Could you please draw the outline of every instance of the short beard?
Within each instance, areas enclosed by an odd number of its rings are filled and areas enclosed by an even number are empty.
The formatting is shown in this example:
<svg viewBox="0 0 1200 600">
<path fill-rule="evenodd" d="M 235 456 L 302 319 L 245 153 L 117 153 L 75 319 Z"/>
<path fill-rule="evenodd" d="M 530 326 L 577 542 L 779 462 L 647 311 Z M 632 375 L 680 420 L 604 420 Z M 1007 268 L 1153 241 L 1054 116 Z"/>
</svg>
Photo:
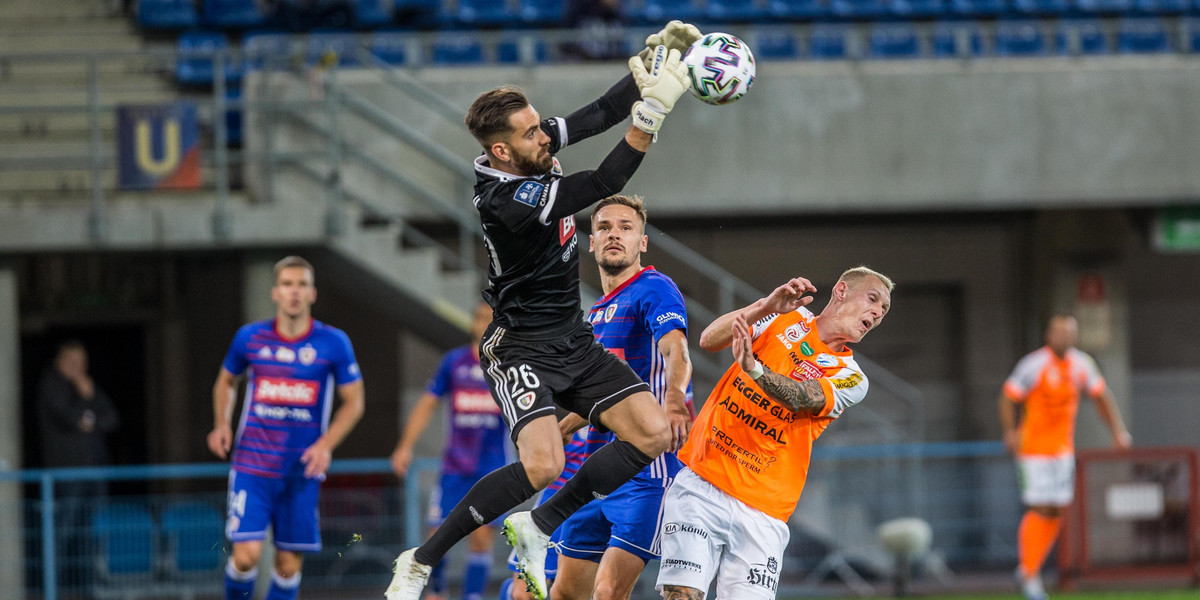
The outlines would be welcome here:
<svg viewBox="0 0 1200 600">
<path fill-rule="evenodd" d="M 515 169 L 523 176 L 539 176 L 550 172 L 553 166 L 553 157 L 548 155 L 544 163 L 540 162 L 536 159 L 528 159 L 514 153 L 512 162 Z"/>
<path fill-rule="evenodd" d="M 603 258 L 598 261 L 599 266 L 608 276 L 614 276 L 619 274 L 633 264 L 637 257 L 632 257 L 626 261 L 624 256 L 618 259 L 609 259 Z"/>
</svg>

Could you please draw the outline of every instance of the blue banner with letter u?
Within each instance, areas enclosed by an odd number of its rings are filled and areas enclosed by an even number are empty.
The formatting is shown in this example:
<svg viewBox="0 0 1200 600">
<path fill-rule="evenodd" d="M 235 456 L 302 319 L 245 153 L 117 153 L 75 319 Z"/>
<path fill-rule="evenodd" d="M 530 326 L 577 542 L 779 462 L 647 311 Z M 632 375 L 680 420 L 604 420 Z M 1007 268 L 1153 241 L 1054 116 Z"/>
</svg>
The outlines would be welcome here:
<svg viewBox="0 0 1200 600">
<path fill-rule="evenodd" d="M 117 108 L 118 184 L 121 189 L 197 189 L 201 183 L 199 137 L 196 106 L 189 102 L 177 102 L 172 104 L 122 106 Z"/>
</svg>

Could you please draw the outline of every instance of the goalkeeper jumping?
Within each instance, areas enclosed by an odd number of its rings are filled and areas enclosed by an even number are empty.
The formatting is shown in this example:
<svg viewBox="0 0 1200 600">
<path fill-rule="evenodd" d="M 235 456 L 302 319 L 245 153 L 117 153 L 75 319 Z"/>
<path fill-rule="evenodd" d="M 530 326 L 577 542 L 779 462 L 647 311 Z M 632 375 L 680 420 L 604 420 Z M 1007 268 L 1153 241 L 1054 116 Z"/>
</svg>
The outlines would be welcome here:
<svg viewBox="0 0 1200 600">
<path fill-rule="evenodd" d="M 482 294 L 493 309 L 493 319 L 480 344 L 481 367 L 518 450 L 519 460 L 484 476 L 450 512 L 435 533 L 420 547 L 403 552 L 396 560 L 393 579 L 386 592 L 387 600 L 418 600 L 433 567 L 459 540 L 530 498 L 561 475 L 564 465 L 563 435 L 556 420 L 556 406 L 579 415 L 600 431 L 613 431 L 618 439 L 595 452 L 551 499 L 530 512 L 515 513 L 504 521 L 504 534 L 516 550 L 520 574 L 534 598 L 544 600 L 547 595 L 544 567 L 550 534 L 574 512 L 592 499 L 605 497 L 667 450 L 681 444 L 689 426 L 687 415 L 669 417 L 641 378 L 623 361 L 606 351 L 597 341 L 580 308 L 578 244 L 573 214 L 621 190 L 638 167 L 665 119 L 690 83 L 680 55 L 701 35 L 695 27 L 674 20 L 647 40 L 647 49 L 629 60 L 631 72 L 596 101 L 564 118 L 542 119 L 521 91 L 508 85 L 481 94 L 469 108 L 465 123 L 484 151 L 474 162 L 476 177 L 474 204 L 479 212 L 489 258 L 489 284 Z M 562 148 L 605 131 L 624 120 L 627 114 L 633 119 L 623 138 L 596 169 L 564 176 L 555 154 Z"/>
</svg>

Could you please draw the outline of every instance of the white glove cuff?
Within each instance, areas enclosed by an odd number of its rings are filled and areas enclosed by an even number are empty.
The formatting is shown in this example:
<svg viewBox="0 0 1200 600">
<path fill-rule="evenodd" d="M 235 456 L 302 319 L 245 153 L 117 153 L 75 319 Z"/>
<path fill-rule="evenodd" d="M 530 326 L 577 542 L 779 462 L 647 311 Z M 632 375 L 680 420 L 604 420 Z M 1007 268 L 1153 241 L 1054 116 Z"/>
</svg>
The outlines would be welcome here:
<svg viewBox="0 0 1200 600">
<path fill-rule="evenodd" d="M 632 120 L 634 125 L 643 131 L 647 133 L 656 135 L 666 115 L 661 103 L 653 99 L 647 99 L 635 103 L 632 109 Z"/>
</svg>

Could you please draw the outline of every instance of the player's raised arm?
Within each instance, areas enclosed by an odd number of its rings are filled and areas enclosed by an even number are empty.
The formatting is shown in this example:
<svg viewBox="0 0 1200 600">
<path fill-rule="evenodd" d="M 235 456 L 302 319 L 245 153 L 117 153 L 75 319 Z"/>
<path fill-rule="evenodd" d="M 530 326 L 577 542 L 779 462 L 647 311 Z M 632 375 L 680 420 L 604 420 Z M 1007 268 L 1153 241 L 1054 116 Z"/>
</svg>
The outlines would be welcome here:
<svg viewBox="0 0 1200 600">
<path fill-rule="evenodd" d="M 798 277 L 792 279 L 776 288 L 765 298 L 760 299 L 742 308 L 730 312 L 717 318 L 702 331 L 699 343 L 702 348 L 710 352 L 718 352 L 730 347 L 733 338 L 731 325 L 739 316 L 747 323 L 754 323 L 771 314 L 790 312 L 810 303 L 814 298 L 809 294 L 818 291 L 808 279 Z"/>
</svg>

